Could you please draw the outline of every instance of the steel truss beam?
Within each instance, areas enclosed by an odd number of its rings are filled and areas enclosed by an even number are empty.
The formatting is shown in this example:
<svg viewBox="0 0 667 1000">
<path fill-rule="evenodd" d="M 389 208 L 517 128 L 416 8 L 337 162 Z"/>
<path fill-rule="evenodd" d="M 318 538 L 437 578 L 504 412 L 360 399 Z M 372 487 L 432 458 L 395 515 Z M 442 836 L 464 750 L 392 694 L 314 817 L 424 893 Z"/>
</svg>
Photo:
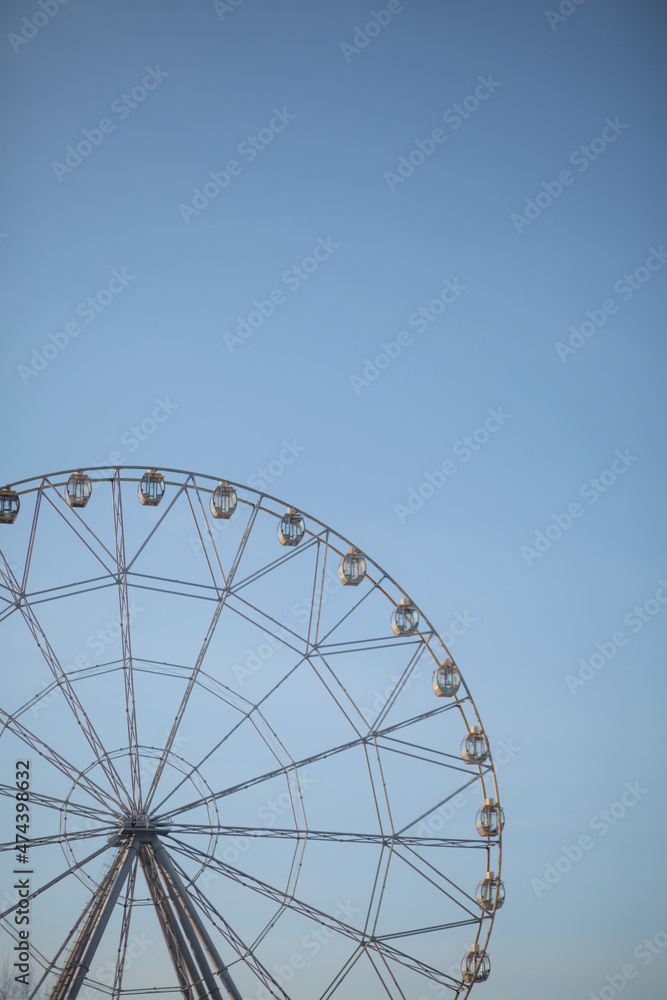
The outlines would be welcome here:
<svg viewBox="0 0 667 1000">
<path fill-rule="evenodd" d="M 139 860 L 184 1000 L 225 1000 L 213 976 L 218 975 L 230 1000 L 243 1000 L 166 850 L 153 831 L 137 833 L 121 845 L 90 906 L 76 941 L 50 994 L 49 1000 L 76 1000 L 87 975 L 114 908 L 135 860 Z"/>
<path fill-rule="evenodd" d="M 156 836 L 151 842 L 157 864 L 162 873 L 167 890 L 173 902 L 184 930 L 213 1000 L 224 1000 L 214 980 L 204 954 L 204 949 L 213 963 L 216 973 L 222 982 L 229 997 L 233 1000 L 243 1000 L 220 956 L 197 911 L 193 906 L 177 871 L 164 847 Z"/>
<path fill-rule="evenodd" d="M 200 1000 L 205 1000 L 207 992 L 199 976 L 172 908 L 160 882 L 158 871 L 153 853 L 145 844 L 141 846 L 139 858 L 152 900 L 177 978 L 182 995 L 187 1000 L 195 1000 L 190 984 L 193 984 Z"/>
<path fill-rule="evenodd" d="M 122 846 L 97 891 L 92 907 L 56 984 L 50 995 L 49 1000 L 75 1000 L 84 981 L 124 883 L 139 849 L 138 837 Z"/>
</svg>

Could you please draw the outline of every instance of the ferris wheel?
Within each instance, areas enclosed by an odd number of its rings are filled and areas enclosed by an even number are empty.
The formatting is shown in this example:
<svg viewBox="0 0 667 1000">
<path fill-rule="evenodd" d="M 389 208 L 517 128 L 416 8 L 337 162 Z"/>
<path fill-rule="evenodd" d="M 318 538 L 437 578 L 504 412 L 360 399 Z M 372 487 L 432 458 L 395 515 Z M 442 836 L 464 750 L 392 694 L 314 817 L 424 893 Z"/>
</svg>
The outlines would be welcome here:
<svg viewBox="0 0 667 1000">
<path fill-rule="evenodd" d="M 67 470 L 0 489 L 0 621 L 4 658 L 0 735 L 3 807 L 2 880 L 9 887 L 0 906 L 2 948 L 26 996 L 63 1000 L 132 997 L 325 1000 L 462 998 L 490 975 L 489 934 L 505 893 L 500 877 L 502 817 L 488 739 L 467 686 L 444 643 L 411 598 L 367 555 L 320 521 L 272 497 L 217 477 L 174 470 L 126 467 Z"/>
</svg>

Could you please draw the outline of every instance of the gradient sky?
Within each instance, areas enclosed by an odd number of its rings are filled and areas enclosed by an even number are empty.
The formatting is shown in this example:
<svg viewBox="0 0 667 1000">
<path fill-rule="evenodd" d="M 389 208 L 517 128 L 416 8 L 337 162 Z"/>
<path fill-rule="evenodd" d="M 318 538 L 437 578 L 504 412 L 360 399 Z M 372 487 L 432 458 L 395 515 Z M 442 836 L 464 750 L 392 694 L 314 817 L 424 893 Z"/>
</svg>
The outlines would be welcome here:
<svg viewBox="0 0 667 1000">
<path fill-rule="evenodd" d="M 352 538 L 414 597 L 451 647 L 475 698 L 492 744 L 512 747 L 497 772 L 506 817 L 503 876 L 508 898 L 492 934 L 492 978 L 474 991 L 488 1000 L 590 1000 L 630 962 L 638 972 L 622 989 L 624 1000 L 660 1000 L 667 977 L 667 950 L 641 951 L 644 939 L 666 941 L 658 834 L 664 823 L 664 642 L 667 624 L 664 440 L 666 225 L 664 195 L 665 11 L 656 0 L 582 0 L 546 6 L 537 0 L 409 0 L 387 3 L 244 0 L 239 3 L 71 0 L 37 30 L 21 22 L 41 10 L 36 0 L 7 0 L 2 11 L 5 152 L 0 247 L 3 256 L 2 483 L 71 467 L 122 463 L 196 470 L 269 490 Z M 594 846 L 548 891 L 534 881 L 585 833 Z M 640 798 L 602 835 L 599 816 L 639 781 Z M 596 652 L 606 660 L 583 684 L 571 681 Z"/>
</svg>

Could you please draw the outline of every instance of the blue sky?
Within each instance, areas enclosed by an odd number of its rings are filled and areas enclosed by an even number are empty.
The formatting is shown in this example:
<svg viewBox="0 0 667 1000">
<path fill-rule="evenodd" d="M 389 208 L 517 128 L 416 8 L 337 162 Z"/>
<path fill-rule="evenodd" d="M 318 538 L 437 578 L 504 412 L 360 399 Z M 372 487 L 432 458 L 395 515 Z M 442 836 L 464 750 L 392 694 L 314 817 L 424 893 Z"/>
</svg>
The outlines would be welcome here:
<svg viewBox="0 0 667 1000">
<path fill-rule="evenodd" d="M 5 201 L 0 221 L 4 312 L 2 481 L 12 482 L 51 471 L 112 463 L 190 469 L 267 490 L 333 526 L 389 572 L 445 635 L 475 698 L 491 741 L 518 747 L 497 770 L 507 820 L 503 869 L 508 897 L 491 939 L 492 976 L 477 992 L 491 1000 L 600 996 L 628 962 L 638 970 L 622 989 L 626 999 L 659 1000 L 667 966 L 661 946 L 647 962 L 634 952 L 666 928 L 655 885 L 662 864 L 655 839 L 664 811 L 664 642 L 667 623 L 667 549 L 664 530 L 664 293 L 667 268 L 664 181 L 664 10 L 649 0 L 569 3 L 409 0 L 396 4 L 243 1 L 237 4 L 71 0 L 41 24 L 37 2 L 12 0 L 2 7 Z M 534 882 L 586 833 L 595 846 L 548 890 Z M 647 790 L 603 836 L 589 825 L 637 782 Z M 588 680 L 568 681 L 621 630 L 624 638 Z"/>
</svg>

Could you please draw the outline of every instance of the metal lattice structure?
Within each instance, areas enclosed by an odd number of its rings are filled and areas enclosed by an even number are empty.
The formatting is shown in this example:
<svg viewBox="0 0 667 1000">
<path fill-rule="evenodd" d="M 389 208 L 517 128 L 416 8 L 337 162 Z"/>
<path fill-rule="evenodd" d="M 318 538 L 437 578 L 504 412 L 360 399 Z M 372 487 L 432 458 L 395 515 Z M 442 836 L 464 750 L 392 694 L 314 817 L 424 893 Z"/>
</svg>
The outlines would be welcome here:
<svg viewBox="0 0 667 1000">
<path fill-rule="evenodd" d="M 0 550 L 0 613 L 6 676 L 0 711 L 0 746 L 5 769 L 16 761 L 16 781 L 3 774 L 0 790 L 8 807 L 17 802 L 17 834 L 0 846 L 5 872 L 23 887 L 0 906 L 5 950 L 31 955 L 28 995 L 63 1000 L 132 997 L 343 1000 L 366 996 L 424 1000 L 430 991 L 462 998 L 489 975 L 488 941 L 496 911 L 505 897 L 500 874 L 502 817 L 489 742 L 465 682 L 441 639 L 412 599 L 363 552 L 312 516 L 240 484 L 189 472 L 126 467 L 63 471 L 3 487 Z"/>
</svg>

